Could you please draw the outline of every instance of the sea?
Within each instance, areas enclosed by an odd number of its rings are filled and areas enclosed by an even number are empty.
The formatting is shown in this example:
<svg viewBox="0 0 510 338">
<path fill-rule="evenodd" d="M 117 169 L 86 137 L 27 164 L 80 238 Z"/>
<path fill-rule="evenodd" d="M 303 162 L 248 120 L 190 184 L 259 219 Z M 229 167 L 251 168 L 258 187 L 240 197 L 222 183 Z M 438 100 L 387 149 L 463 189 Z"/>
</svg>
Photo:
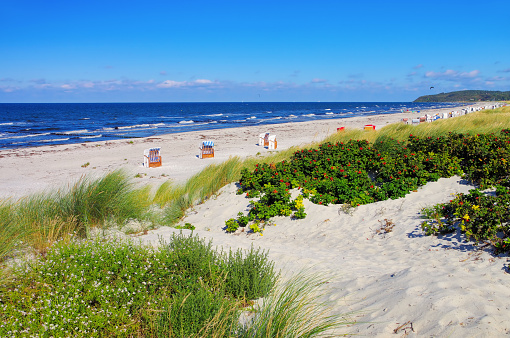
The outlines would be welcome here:
<svg viewBox="0 0 510 338">
<path fill-rule="evenodd" d="M 213 103 L 0 103 L 0 149 L 11 149 L 47 145 L 70 144 L 99 141 L 148 137 L 165 134 L 217 129 L 331 119 L 345 118 L 361 116 L 398 113 L 404 111 L 415 111 L 458 106 L 458 103 L 373 102 L 228 102 L 220 103 Z"/>
</svg>

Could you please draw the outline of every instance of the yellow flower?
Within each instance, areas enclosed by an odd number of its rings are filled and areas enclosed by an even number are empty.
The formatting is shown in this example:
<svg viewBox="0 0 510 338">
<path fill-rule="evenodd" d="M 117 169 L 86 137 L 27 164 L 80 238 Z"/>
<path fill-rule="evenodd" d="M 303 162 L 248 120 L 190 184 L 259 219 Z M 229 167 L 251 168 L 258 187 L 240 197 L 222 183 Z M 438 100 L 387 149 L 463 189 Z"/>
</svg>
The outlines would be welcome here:
<svg viewBox="0 0 510 338">
<path fill-rule="evenodd" d="M 464 219 L 467 221 L 471 220 L 470 219 L 469 215 L 467 214 L 463 216 L 463 220 Z"/>
<path fill-rule="evenodd" d="M 473 205 L 472 208 L 474 210 L 478 210 L 479 208 L 479 206 L 477 205 Z"/>
</svg>

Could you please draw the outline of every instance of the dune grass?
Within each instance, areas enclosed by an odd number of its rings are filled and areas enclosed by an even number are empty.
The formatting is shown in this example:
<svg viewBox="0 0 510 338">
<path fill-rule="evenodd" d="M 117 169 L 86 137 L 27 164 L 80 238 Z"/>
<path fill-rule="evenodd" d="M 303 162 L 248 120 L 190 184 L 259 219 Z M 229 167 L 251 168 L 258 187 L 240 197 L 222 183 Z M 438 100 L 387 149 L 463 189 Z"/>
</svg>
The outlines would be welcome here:
<svg viewBox="0 0 510 338">
<path fill-rule="evenodd" d="M 201 203 L 216 194 L 220 188 L 230 183 L 240 180 L 242 169 L 247 168 L 252 169 L 256 163 L 275 163 L 290 157 L 297 148 L 292 148 L 260 158 L 252 157 L 242 160 L 238 157 L 233 157 L 226 161 L 220 164 L 213 164 L 207 167 L 192 177 L 183 185 L 173 185 L 169 182 L 163 183 L 158 189 L 153 200 L 158 206 L 165 207 L 164 216 L 162 222 L 165 224 L 174 224 L 184 216 L 185 211 L 197 203 Z"/>
<path fill-rule="evenodd" d="M 114 224 L 121 225 L 130 219 L 144 219 L 148 217 L 148 209 L 150 205 L 150 187 L 135 189 L 126 174 L 121 171 L 115 171 L 95 180 L 84 177 L 72 186 L 51 192 L 31 195 L 9 204 L 5 204 L 0 208 L 2 227 L 2 232 L 15 232 L 16 236 L 6 234 L 1 236 L 0 241 L 3 241 L 2 250 L 8 252 L 20 239 L 26 245 L 39 253 L 44 254 L 51 245 L 58 240 L 66 238 L 72 234 L 82 237 L 86 237 L 91 228 L 106 226 L 106 224 Z"/>
<path fill-rule="evenodd" d="M 308 272 L 301 272 L 294 276 L 287 282 L 278 284 L 274 290 L 258 306 L 253 319 L 242 328 L 237 336 L 243 338 L 259 338 L 316 337 L 320 336 L 335 337 L 343 335 L 339 330 L 354 323 L 348 319 L 349 314 L 337 315 L 331 315 L 334 305 L 323 300 L 327 292 L 326 279 L 319 274 L 312 274 Z"/>
<path fill-rule="evenodd" d="M 347 129 L 343 132 L 336 133 L 326 138 L 322 143 L 331 142 L 331 143 L 344 142 L 350 140 L 366 140 L 373 143 L 386 138 L 392 138 L 398 140 L 405 140 L 411 134 L 421 137 L 430 137 L 445 135 L 451 132 L 461 133 L 476 134 L 499 132 L 503 129 L 510 128 L 510 106 L 496 109 L 477 111 L 458 117 L 446 119 L 440 119 L 430 123 L 422 123 L 418 125 L 409 125 L 402 123 L 395 123 L 385 126 L 378 130 L 371 131 Z"/>
</svg>

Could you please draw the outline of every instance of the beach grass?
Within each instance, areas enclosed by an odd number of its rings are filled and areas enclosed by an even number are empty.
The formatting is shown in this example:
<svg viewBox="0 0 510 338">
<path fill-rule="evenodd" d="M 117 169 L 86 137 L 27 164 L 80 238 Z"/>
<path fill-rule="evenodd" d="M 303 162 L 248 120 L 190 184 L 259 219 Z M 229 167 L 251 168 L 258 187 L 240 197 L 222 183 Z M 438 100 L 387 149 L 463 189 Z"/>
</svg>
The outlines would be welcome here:
<svg viewBox="0 0 510 338">
<path fill-rule="evenodd" d="M 332 302 L 324 301 L 327 292 L 327 278 L 319 274 L 313 274 L 305 271 L 297 274 L 284 283 L 279 283 L 271 293 L 261 301 L 251 321 L 246 324 L 239 333 L 238 337 L 248 338 L 271 337 L 316 337 L 320 336 L 335 337 L 346 335 L 339 330 L 353 323 L 349 318 L 349 314 L 337 315 L 331 314 L 335 306 Z"/>
<path fill-rule="evenodd" d="M 451 132 L 466 134 L 473 134 L 494 133 L 499 132 L 503 129 L 510 128 L 510 106 L 500 108 L 478 111 L 454 118 L 442 119 L 437 120 L 431 123 L 421 123 L 417 125 L 410 125 L 402 123 L 393 123 L 374 131 L 347 129 L 345 131 L 336 133 L 324 139 L 322 143 L 331 142 L 329 143 L 344 142 L 351 140 L 366 140 L 373 144 L 381 139 L 390 138 L 402 141 L 407 139 L 410 134 L 420 137 L 436 137 L 446 135 Z"/>
</svg>

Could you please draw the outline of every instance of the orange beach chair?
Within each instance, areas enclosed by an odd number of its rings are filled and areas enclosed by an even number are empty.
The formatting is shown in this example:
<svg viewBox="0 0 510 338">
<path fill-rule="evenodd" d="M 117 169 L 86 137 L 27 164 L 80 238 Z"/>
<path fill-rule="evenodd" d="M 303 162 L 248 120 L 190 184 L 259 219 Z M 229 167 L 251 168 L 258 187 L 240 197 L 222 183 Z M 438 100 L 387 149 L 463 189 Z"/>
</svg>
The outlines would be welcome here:
<svg viewBox="0 0 510 338">
<path fill-rule="evenodd" d="M 199 149 L 200 149 L 200 158 L 213 158 L 214 156 L 214 142 L 212 141 L 203 141 Z"/>
<path fill-rule="evenodd" d="M 160 152 L 161 148 L 152 148 L 144 150 L 144 166 L 149 168 L 154 167 L 158 167 L 162 165 L 162 159 L 161 154 Z"/>
</svg>

